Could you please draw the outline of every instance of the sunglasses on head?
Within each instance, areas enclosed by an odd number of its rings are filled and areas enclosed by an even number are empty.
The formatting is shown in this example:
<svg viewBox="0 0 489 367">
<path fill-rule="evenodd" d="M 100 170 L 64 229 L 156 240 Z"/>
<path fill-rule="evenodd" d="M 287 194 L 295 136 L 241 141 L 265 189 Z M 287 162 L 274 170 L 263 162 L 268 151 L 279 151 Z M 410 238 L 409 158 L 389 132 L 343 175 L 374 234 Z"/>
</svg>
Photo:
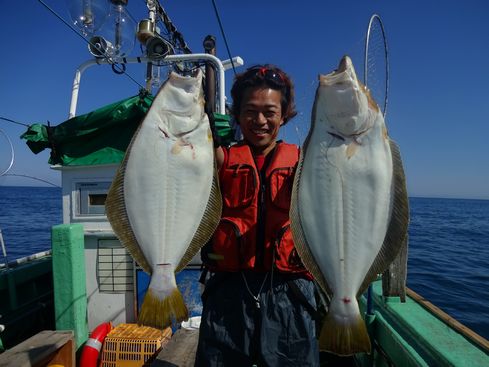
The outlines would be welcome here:
<svg viewBox="0 0 489 367">
<path fill-rule="evenodd" d="M 271 69 L 265 66 L 257 66 L 252 68 L 247 71 L 247 73 L 251 76 L 258 76 L 265 80 L 270 81 L 281 86 L 285 85 L 285 80 L 283 75 L 280 71 L 274 70 Z"/>
</svg>

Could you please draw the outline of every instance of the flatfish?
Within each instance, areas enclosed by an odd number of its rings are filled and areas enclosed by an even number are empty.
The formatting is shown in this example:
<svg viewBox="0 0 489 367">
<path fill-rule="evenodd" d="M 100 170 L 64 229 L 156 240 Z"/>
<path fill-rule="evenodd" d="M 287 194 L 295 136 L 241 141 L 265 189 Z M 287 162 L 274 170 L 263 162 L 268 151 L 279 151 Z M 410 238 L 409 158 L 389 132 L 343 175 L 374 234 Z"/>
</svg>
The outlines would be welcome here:
<svg viewBox="0 0 489 367">
<path fill-rule="evenodd" d="M 106 204 L 107 216 L 116 235 L 136 261 L 152 277 L 138 319 L 139 324 L 161 328 L 188 318 L 188 311 L 181 293 L 176 286 L 175 273 L 185 267 L 212 235 L 220 219 L 222 204 L 216 175 L 213 143 L 208 118 L 204 111 L 204 103 L 201 70 L 196 76 L 188 77 L 172 73 L 157 94 L 148 112 L 134 136 L 109 191 Z"/>
<path fill-rule="evenodd" d="M 371 346 L 364 321 L 361 316 L 357 299 L 374 279 L 387 268 L 397 255 L 407 234 L 409 214 L 405 177 L 398 147 L 388 136 L 383 115 L 368 91 L 358 80 L 351 59 L 346 55 L 341 61 L 337 70 L 329 74 L 320 76 L 313 109 L 311 128 L 303 146 L 294 183 L 290 213 L 292 233 L 297 250 L 304 264 L 330 298 L 329 309 L 320 334 L 319 349 L 341 355 L 350 355 L 360 352 L 370 352 Z"/>
</svg>

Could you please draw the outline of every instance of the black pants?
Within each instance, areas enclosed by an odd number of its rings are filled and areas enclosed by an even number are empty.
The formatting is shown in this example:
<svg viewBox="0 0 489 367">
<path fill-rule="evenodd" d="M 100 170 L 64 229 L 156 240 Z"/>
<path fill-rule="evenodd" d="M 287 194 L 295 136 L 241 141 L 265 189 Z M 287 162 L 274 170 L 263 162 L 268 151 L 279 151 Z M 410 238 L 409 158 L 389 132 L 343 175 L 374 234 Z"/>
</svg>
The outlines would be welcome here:
<svg viewBox="0 0 489 367">
<path fill-rule="evenodd" d="M 315 324 L 310 314 L 289 287 L 288 281 L 294 282 L 315 308 L 314 287 L 312 282 L 302 278 L 292 279 L 276 274 L 259 274 L 258 273 L 218 273 L 209 279 L 203 297 L 203 309 L 196 360 L 196 366 L 228 366 L 235 367 L 256 365 L 260 366 L 319 366 L 319 355 L 317 341 L 315 335 Z M 252 294 L 259 297 L 259 308 Z"/>
</svg>

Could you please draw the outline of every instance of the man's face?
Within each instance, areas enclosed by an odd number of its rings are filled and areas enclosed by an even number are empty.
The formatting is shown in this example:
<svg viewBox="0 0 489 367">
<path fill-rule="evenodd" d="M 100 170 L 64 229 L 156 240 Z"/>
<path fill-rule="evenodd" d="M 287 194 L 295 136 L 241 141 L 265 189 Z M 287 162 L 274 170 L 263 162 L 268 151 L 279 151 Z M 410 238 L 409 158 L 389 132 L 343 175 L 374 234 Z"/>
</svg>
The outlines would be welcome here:
<svg viewBox="0 0 489 367">
<path fill-rule="evenodd" d="M 238 119 L 245 141 L 250 145 L 255 154 L 266 154 L 274 148 L 280 127 L 284 122 L 282 114 L 281 101 L 281 92 L 277 90 L 265 87 L 254 87 L 245 90 L 240 108 L 240 115 Z"/>
</svg>

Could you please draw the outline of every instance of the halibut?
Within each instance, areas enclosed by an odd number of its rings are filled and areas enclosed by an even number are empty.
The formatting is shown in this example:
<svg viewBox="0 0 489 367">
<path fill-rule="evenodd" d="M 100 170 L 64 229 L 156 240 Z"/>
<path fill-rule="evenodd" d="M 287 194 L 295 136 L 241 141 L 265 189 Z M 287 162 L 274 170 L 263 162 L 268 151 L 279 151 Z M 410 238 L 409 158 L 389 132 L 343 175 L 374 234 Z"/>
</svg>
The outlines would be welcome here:
<svg viewBox="0 0 489 367">
<path fill-rule="evenodd" d="M 202 83 L 202 73 L 199 69 L 196 77 L 187 77 L 172 73 L 157 94 L 148 112 L 134 136 L 109 191 L 106 204 L 107 216 L 116 235 L 135 260 L 152 277 L 138 319 L 139 324 L 160 328 L 188 319 L 188 311 L 181 294 L 176 285 L 175 273 L 183 269 L 212 235 L 220 219 L 222 204 L 216 175 L 213 142 L 208 118 L 205 112 Z"/>
<path fill-rule="evenodd" d="M 297 171 L 294 181 L 290 214 L 292 232 L 296 248 L 304 264 L 330 299 L 329 309 L 320 334 L 319 349 L 341 355 L 350 355 L 361 352 L 370 353 L 371 347 L 365 324 L 361 316 L 357 299 L 377 276 L 384 271 L 396 257 L 407 234 L 409 217 L 408 200 L 404 173 L 398 147 L 388 136 L 382 112 L 365 87 L 358 80 L 350 57 L 344 56 L 337 70 L 327 75 L 320 75 L 312 115 L 311 128 L 302 148 Z"/>
</svg>

